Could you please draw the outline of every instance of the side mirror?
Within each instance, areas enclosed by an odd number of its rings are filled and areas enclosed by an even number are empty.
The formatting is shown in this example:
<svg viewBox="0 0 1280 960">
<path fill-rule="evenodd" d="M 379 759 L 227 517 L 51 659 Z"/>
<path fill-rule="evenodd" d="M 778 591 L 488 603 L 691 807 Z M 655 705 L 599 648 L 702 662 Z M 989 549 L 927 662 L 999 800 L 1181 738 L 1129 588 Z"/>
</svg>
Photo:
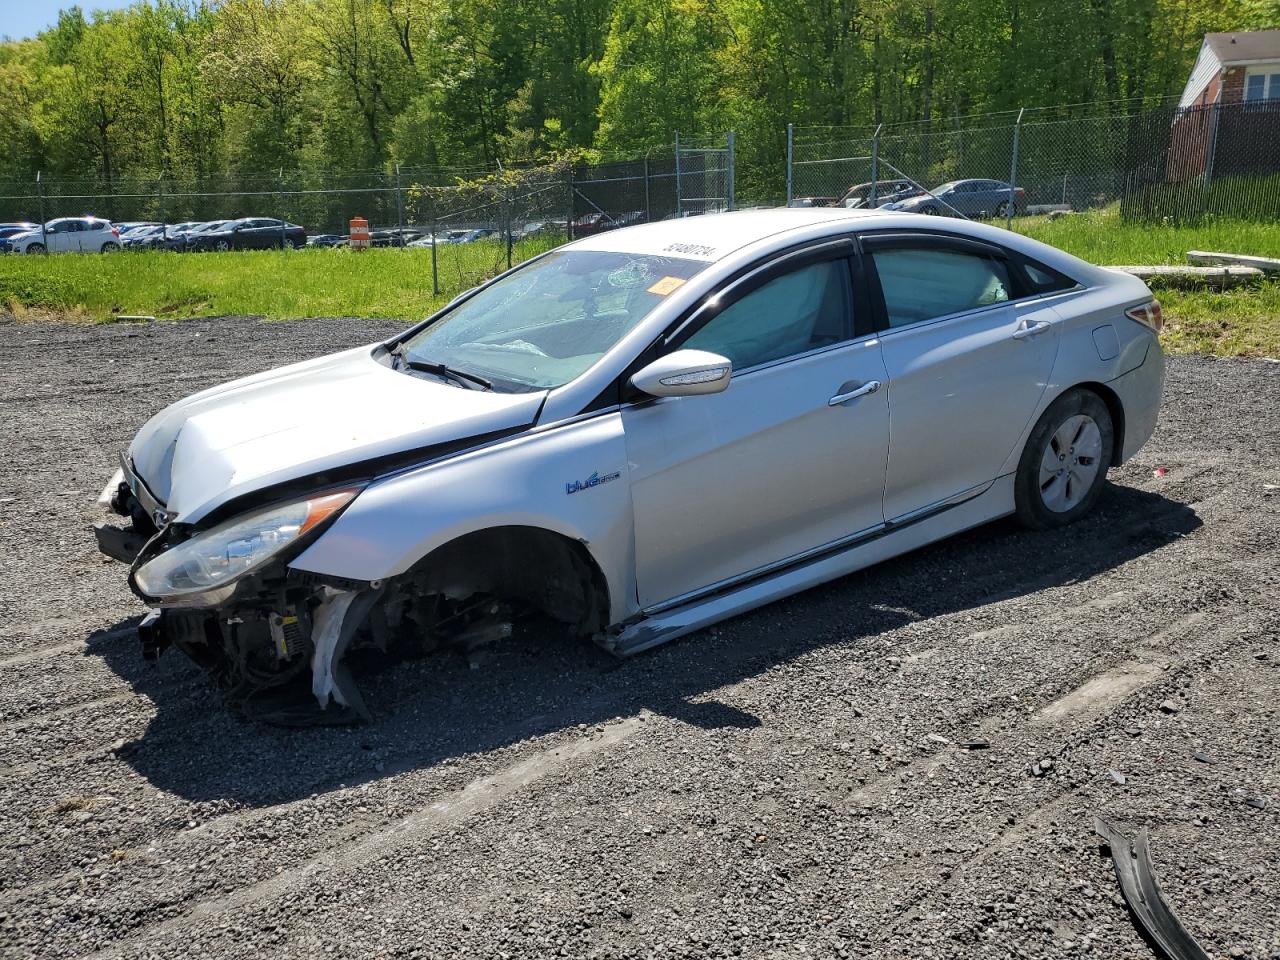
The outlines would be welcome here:
<svg viewBox="0 0 1280 960">
<path fill-rule="evenodd" d="M 655 360 L 632 376 L 629 383 L 638 390 L 655 397 L 670 397 L 712 394 L 722 392 L 728 387 L 732 372 L 732 362 L 721 355 L 694 349 L 681 349 Z"/>
</svg>

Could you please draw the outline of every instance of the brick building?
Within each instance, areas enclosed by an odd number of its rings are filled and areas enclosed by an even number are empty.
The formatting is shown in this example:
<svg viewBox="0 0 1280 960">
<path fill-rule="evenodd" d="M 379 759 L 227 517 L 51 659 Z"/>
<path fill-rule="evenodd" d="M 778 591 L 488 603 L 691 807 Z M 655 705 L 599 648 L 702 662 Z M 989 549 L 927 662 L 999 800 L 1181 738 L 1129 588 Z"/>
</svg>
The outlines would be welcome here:
<svg viewBox="0 0 1280 960">
<path fill-rule="evenodd" d="M 1230 174 L 1268 173 L 1280 170 L 1280 69 L 1280 29 L 1262 31 L 1206 34 L 1181 98 L 1171 134 L 1167 171 L 1169 180 L 1209 179 Z"/>
</svg>

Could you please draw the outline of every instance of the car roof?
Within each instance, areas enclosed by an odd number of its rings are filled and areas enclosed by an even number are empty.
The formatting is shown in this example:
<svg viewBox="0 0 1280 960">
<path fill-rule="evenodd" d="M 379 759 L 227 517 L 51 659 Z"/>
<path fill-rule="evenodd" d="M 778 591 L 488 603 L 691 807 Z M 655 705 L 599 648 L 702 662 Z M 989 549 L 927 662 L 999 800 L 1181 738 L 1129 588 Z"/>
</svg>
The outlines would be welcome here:
<svg viewBox="0 0 1280 960">
<path fill-rule="evenodd" d="M 878 211 L 820 207 L 799 208 L 781 207 L 768 209 L 715 214 L 661 221 L 614 230 L 576 241 L 569 248 L 623 253 L 668 254 L 685 258 L 715 262 L 748 245 L 787 232 L 834 221 L 853 221 L 884 216 Z"/>
<path fill-rule="evenodd" d="M 707 274 L 733 269 L 794 243 L 867 230 L 904 230 L 951 234 L 986 241 L 1021 253 L 1090 285 L 1114 281 L 1114 274 L 1054 247 L 997 226 L 961 219 L 878 209 L 820 208 L 789 208 L 785 207 L 698 216 L 617 229 L 573 242 L 562 249 L 678 257 L 720 265 Z"/>
</svg>

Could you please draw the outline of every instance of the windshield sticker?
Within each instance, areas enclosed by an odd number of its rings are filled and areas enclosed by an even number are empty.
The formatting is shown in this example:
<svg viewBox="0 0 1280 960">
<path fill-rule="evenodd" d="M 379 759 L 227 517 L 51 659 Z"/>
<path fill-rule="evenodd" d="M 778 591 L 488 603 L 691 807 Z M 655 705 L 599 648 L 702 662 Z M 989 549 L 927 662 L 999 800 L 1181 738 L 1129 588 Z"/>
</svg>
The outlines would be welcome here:
<svg viewBox="0 0 1280 960">
<path fill-rule="evenodd" d="M 647 292 L 661 296 L 666 296 L 673 292 L 687 281 L 682 278 L 668 275 L 659 280 L 651 286 L 647 288 Z"/>
<path fill-rule="evenodd" d="M 632 260 L 631 262 L 607 275 L 608 284 L 616 288 L 629 288 L 638 286 L 650 279 L 652 275 L 650 267 L 642 260 Z"/>
</svg>

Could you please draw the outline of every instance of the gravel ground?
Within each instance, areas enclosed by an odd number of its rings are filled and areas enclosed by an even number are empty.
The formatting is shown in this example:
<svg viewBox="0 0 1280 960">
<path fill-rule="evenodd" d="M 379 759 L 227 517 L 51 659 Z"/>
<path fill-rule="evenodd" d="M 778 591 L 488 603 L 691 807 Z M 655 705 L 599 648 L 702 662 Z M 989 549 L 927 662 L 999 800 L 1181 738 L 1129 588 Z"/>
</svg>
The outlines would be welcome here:
<svg viewBox="0 0 1280 960">
<path fill-rule="evenodd" d="M 1163 420 L 1154 442 L 1118 472 L 1093 517 L 1065 531 L 1032 534 L 998 522 L 620 664 L 591 647 L 553 640 L 512 642 L 478 671 L 453 655 L 405 664 L 362 681 L 377 722 L 359 729 L 278 730 L 235 719 L 203 677 L 176 652 L 144 664 L 132 629 L 142 611 L 124 584 L 123 568 L 97 556 L 88 529 L 117 452 L 151 411 L 207 384 L 376 338 L 390 328 L 373 322 L 225 320 L 131 326 L 0 325 L 0 584 L 0 955 L 7 957 L 545 957 L 1151 957 L 1131 923 L 1092 830 L 1096 814 L 1150 833 L 1157 874 L 1173 907 L 1213 956 L 1280 957 L 1279 575 L 1280 365 L 1179 356 L 1171 361 Z"/>
</svg>

